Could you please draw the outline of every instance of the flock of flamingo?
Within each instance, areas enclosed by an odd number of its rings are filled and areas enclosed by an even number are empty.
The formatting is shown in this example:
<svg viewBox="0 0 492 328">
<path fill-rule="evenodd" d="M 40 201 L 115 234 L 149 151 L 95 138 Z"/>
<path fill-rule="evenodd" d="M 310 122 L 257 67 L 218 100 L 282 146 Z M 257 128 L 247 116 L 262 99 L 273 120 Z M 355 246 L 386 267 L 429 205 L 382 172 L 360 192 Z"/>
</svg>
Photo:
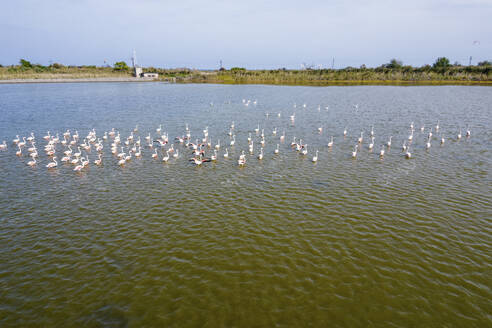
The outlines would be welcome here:
<svg viewBox="0 0 492 328">
<path fill-rule="evenodd" d="M 208 127 L 203 128 L 203 135 L 193 141 L 189 127 L 186 123 L 184 134 L 170 141 L 167 133 L 162 131 L 162 124 L 155 131 L 157 136 L 146 135 L 144 145 L 138 133 L 138 124 L 123 141 L 120 132 L 113 128 L 99 137 L 93 128 L 84 138 L 80 138 L 78 131 L 72 134 L 69 129 L 61 134 L 51 135 L 49 131 L 43 138 L 45 142 L 44 151 L 50 160 L 45 166 L 49 169 L 54 169 L 58 167 L 57 158 L 61 155 L 61 162 L 74 166 L 73 171 L 80 172 L 90 164 L 89 154 L 93 148 L 97 154 L 97 159 L 93 160 L 94 165 L 99 166 L 103 164 L 102 155 L 105 143 L 110 145 L 111 151 L 118 165 L 123 166 L 134 158 L 143 158 L 142 148 L 149 148 L 152 159 L 167 162 L 172 158 L 177 159 L 180 155 L 180 146 L 183 153 L 188 151 L 190 155 L 189 162 L 195 165 L 201 165 L 207 162 L 213 162 L 218 160 L 220 150 L 223 146 L 218 139 L 217 144 L 212 144 Z M 17 148 L 16 155 L 22 158 L 27 154 L 27 165 L 33 167 L 37 165 L 39 156 L 36 138 L 32 131 L 29 136 L 20 138 L 18 134 L 12 141 L 13 145 Z M 254 155 L 260 161 L 264 159 L 265 135 L 265 129 L 261 129 L 259 124 L 248 134 L 247 141 L 249 154 Z M 444 145 L 445 139 L 440 131 L 439 120 L 436 125 L 432 127 L 426 133 L 424 124 L 420 128 L 420 134 L 427 135 L 425 147 L 428 151 L 431 147 L 433 132 L 439 133 L 440 145 Z M 409 135 L 402 143 L 402 153 L 408 159 L 412 158 L 411 150 L 415 129 L 413 121 L 409 127 Z M 289 146 L 303 156 L 308 156 L 308 146 L 294 136 Z M 279 139 L 273 152 L 276 156 L 280 151 L 280 144 L 285 144 L 285 129 L 279 137 L 276 127 L 268 133 L 275 139 Z M 355 159 L 364 146 L 364 130 L 359 135 L 350 156 Z M 379 152 L 376 152 L 380 158 L 384 158 L 386 150 L 392 147 L 392 136 L 385 142 L 381 143 Z M 233 149 L 236 144 L 235 125 L 232 121 L 228 133 L 229 139 L 228 144 Z M 371 126 L 370 135 L 370 140 L 367 146 L 368 151 L 373 152 L 375 145 L 375 130 Z M 237 166 L 246 166 L 247 157 L 243 149 L 237 160 Z M 332 135 L 326 146 L 330 149 L 334 146 L 334 138 Z M 229 151 L 227 147 L 222 155 L 224 159 L 229 159 Z M 318 162 L 318 150 L 316 150 L 312 158 L 312 162 Z M 5 140 L 0 146 L 0 150 L 7 150 L 8 146 Z M 462 136 L 461 127 L 456 135 L 456 140 L 460 140 Z M 342 138 L 348 138 L 347 126 L 344 128 Z M 465 134 L 467 138 L 472 134 L 467 126 Z M 259 152 L 255 155 L 255 146 L 259 143 Z M 248 106 L 251 101 L 242 100 L 244 105 Z M 290 118 L 292 124 L 295 120 L 295 112 Z M 322 133 L 323 128 L 319 127 L 317 133 Z M 158 148 L 162 152 L 159 156 Z M 278 113 L 279 118 L 282 113 Z"/>
</svg>

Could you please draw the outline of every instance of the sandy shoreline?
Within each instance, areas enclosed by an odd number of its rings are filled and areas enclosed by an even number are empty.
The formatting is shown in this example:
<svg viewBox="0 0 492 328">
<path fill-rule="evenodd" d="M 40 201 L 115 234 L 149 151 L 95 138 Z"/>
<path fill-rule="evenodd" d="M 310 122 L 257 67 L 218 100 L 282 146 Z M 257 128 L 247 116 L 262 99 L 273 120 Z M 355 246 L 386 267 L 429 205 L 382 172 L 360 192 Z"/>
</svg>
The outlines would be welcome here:
<svg viewBox="0 0 492 328">
<path fill-rule="evenodd" d="M 71 78 L 49 79 L 20 79 L 0 80 L 0 84 L 9 84 L 32 83 L 74 83 L 95 82 L 153 82 L 159 80 L 144 78 L 136 78 L 132 77 L 124 78 L 115 78 L 109 77 L 107 78 Z"/>
</svg>

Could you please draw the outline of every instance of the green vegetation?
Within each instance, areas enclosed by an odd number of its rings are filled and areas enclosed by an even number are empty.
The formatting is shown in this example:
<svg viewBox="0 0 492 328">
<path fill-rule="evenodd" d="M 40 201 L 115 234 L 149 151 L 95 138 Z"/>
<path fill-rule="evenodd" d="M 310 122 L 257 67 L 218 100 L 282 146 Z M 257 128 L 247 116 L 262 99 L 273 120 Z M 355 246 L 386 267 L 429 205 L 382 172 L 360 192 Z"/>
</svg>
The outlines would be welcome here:
<svg viewBox="0 0 492 328">
<path fill-rule="evenodd" d="M 157 72 L 161 80 L 183 83 L 267 84 L 292 85 L 341 85 L 374 84 L 404 85 L 417 84 L 469 84 L 492 85 L 492 66 L 490 61 L 481 61 L 478 65 L 464 66 L 456 62 L 453 66 L 446 57 L 439 57 L 432 66 L 426 65 L 419 67 L 404 65 L 402 61 L 397 59 L 392 59 L 387 63 L 375 68 L 368 68 L 363 64 L 359 68 L 349 67 L 341 69 L 319 69 L 289 70 L 284 68 L 267 70 L 249 70 L 239 67 L 228 69 L 209 71 L 192 70 L 187 68 L 167 69 L 149 67 L 142 70 L 146 72 Z M 114 67 L 78 66 L 67 66 L 57 63 L 47 66 L 32 63 L 22 58 L 18 65 L 0 67 L 0 80 L 17 79 L 102 78 L 128 78 L 132 76 L 132 71 L 124 61 L 115 63 Z"/>
<path fill-rule="evenodd" d="M 93 65 L 75 66 L 68 66 L 58 63 L 54 63 L 48 66 L 44 66 L 39 64 L 34 64 L 25 59 L 21 59 L 18 65 L 4 66 L 0 68 L 0 80 L 23 79 L 65 79 L 94 78 L 119 78 L 123 77 L 127 78 L 132 76 L 128 66 L 121 65 L 116 69 L 109 67 L 97 67 Z"/>
<path fill-rule="evenodd" d="M 117 71 L 128 71 L 129 69 L 128 65 L 123 61 L 119 61 L 121 62 L 116 62 L 114 65 L 114 70 Z"/>
<path fill-rule="evenodd" d="M 28 68 L 32 68 L 32 64 L 28 61 L 23 59 L 20 59 L 20 62 L 21 68 L 27 69 Z"/>
<path fill-rule="evenodd" d="M 398 69 L 402 67 L 403 66 L 403 62 L 399 60 L 395 59 L 391 59 L 389 63 L 382 66 L 386 67 L 384 68 L 394 69 Z"/>
<path fill-rule="evenodd" d="M 444 57 L 439 57 L 433 65 L 434 68 L 446 68 L 450 66 L 450 62 L 448 58 Z"/>
</svg>

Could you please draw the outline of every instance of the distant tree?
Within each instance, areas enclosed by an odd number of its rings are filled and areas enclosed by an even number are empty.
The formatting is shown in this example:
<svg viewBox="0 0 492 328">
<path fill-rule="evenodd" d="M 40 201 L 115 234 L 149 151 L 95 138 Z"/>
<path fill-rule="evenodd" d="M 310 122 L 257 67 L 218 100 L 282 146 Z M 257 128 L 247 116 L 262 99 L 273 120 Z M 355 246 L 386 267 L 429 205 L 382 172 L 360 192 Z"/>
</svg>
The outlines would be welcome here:
<svg viewBox="0 0 492 328">
<path fill-rule="evenodd" d="M 32 64 L 28 61 L 24 59 L 20 59 L 20 64 L 22 67 L 23 68 L 32 68 Z"/>
<path fill-rule="evenodd" d="M 122 71 L 130 69 L 129 68 L 125 61 L 119 61 L 121 62 L 116 62 L 114 65 L 114 70 Z"/>
<path fill-rule="evenodd" d="M 482 61 L 478 63 L 478 66 L 492 66 L 492 62 L 485 60 L 486 61 Z"/>
<path fill-rule="evenodd" d="M 399 68 L 401 68 L 403 64 L 404 63 L 400 60 L 394 59 L 395 58 L 391 59 L 389 63 L 385 64 L 384 67 L 392 69 Z"/>
<path fill-rule="evenodd" d="M 457 61 L 455 61 L 453 65 L 454 66 L 461 66 L 461 63 Z"/>
<path fill-rule="evenodd" d="M 59 63 L 53 63 L 51 66 L 52 68 L 59 69 L 64 67 L 65 66 Z"/>
<path fill-rule="evenodd" d="M 230 69 L 233 73 L 234 72 L 246 71 L 246 70 L 245 68 L 237 67 L 233 67 Z"/>
<path fill-rule="evenodd" d="M 433 65 L 434 68 L 446 68 L 450 66 L 450 62 L 448 58 L 444 57 L 439 57 Z"/>
<path fill-rule="evenodd" d="M 364 64 L 363 63 L 360 67 L 360 69 L 366 69 L 366 65 Z"/>
</svg>

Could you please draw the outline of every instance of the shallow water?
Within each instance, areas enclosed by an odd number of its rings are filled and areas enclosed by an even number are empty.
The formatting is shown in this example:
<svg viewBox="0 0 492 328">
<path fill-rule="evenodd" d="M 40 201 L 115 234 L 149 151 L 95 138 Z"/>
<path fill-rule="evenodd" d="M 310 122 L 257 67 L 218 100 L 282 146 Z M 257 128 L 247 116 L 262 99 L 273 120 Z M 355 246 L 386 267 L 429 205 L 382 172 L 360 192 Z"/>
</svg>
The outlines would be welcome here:
<svg viewBox="0 0 492 328">
<path fill-rule="evenodd" d="M 0 85 L 0 141 L 7 140 L 8 150 L 0 152 L 0 327 L 74 326 L 245 327 L 257 326 L 402 327 L 415 326 L 482 327 L 492 325 L 490 300 L 492 296 L 492 215 L 491 198 L 492 88 L 482 87 L 400 87 L 378 86 L 340 87 L 295 87 L 232 85 L 173 85 L 157 83 L 84 83 L 68 84 Z M 42 151 L 46 131 L 63 133 L 67 128 L 84 136 L 94 127 L 99 137 L 113 127 L 126 137 L 137 123 L 142 141 L 161 124 L 171 139 L 184 134 L 185 123 L 189 124 L 193 140 L 204 137 L 202 130 L 208 125 L 213 145 L 220 139 L 219 161 L 196 167 L 188 163 L 189 151 L 176 142 L 181 156 L 166 163 L 151 158 L 152 150 L 143 148 L 143 156 L 119 167 L 108 142 L 104 142 L 103 167 L 94 166 L 95 150 L 88 153 L 91 165 L 81 173 L 74 173 L 72 165 L 63 164 L 52 170 L 45 169 L 49 159 L 41 152 L 37 167 L 27 167 L 28 156 L 16 157 L 12 140 L 16 135 L 27 136 L 32 130 Z M 416 128 L 409 161 L 404 158 L 401 148 L 413 120 Z M 247 155 L 246 167 L 236 165 L 241 150 L 246 150 L 249 131 L 255 142 L 255 156 Z M 446 142 L 440 147 L 440 133 L 434 132 L 431 150 L 425 149 L 427 131 L 438 122 Z M 294 136 L 308 144 L 309 155 L 303 157 L 289 147 Z M 254 132 L 258 123 L 265 131 L 265 158 L 258 162 L 259 138 Z M 356 159 L 350 157 L 362 129 L 365 137 Z M 230 122 L 235 121 L 236 146 L 230 147 L 228 134 Z M 393 140 L 383 159 L 378 156 L 381 145 L 392 135 Z M 376 139 L 374 152 L 367 150 L 372 125 Z M 472 136 L 456 139 L 460 126 L 464 136 L 468 123 Z M 317 148 L 320 156 L 316 164 L 310 161 Z M 333 134 L 334 144 L 331 150 L 326 145 Z M 281 150 L 279 155 L 272 154 L 278 142 Z M 231 158 L 221 157 L 227 146 Z M 285 143 L 278 140 L 285 129 Z M 342 132 L 346 126 L 349 134 L 344 139 Z M 279 133 L 274 137 L 271 132 L 275 126 Z M 252 99 L 247 107 L 241 99 Z M 288 118 L 295 112 L 294 125 Z M 63 147 L 57 146 L 60 159 Z"/>
</svg>

